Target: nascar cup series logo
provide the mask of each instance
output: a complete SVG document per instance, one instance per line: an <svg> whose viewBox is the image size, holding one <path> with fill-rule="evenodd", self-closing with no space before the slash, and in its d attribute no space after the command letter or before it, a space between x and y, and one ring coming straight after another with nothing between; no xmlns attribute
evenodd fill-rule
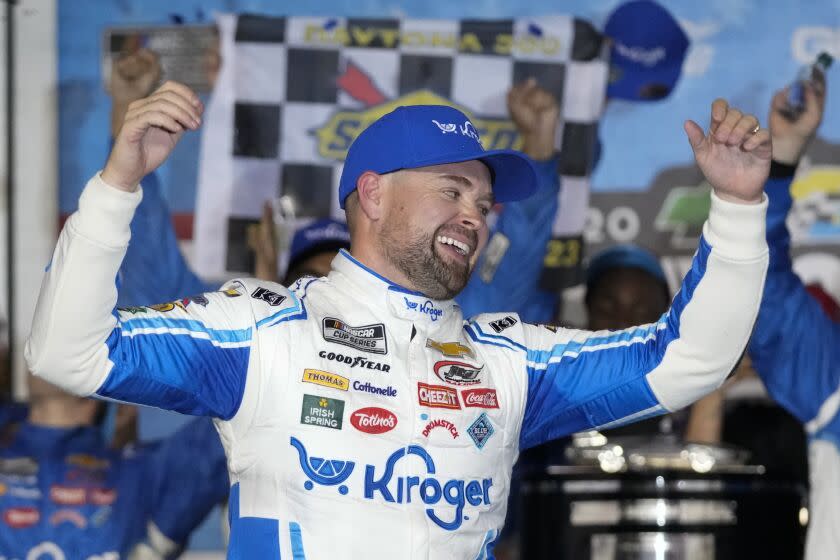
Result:
<svg viewBox="0 0 840 560"><path fill-rule="evenodd" d="M382 499L386 502L399 504L421 502L428 506L425 511L428 518L441 528L450 531L456 531L469 516L464 516L464 509L468 506L477 507L491 504L490 491L494 481L490 478L465 480L461 479L442 480L436 476L436 467L432 456L420 446L412 445L393 452L386 461L383 469L378 471L376 465L365 465L363 495L366 500ZM339 494L348 495L349 487L343 484L352 475L356 462L310 457L303 443L295 437L290 437L290 444L298 451L301 469L308 478L303 487L312 491L315 485L338 486ZM427 476L394 476L394 472L403 472L398 466L399 462L412 455L420 459L423 463Z"/></svg>
<svg viewBox="0 0 840 560"><path fill-rule="evenodd" d="M375 324L358 327L351 327L339 319L327 317L323 319L323 336L326 341L341 344L359 350L379 354L387 354L387 343L384 324Z"/></svg>

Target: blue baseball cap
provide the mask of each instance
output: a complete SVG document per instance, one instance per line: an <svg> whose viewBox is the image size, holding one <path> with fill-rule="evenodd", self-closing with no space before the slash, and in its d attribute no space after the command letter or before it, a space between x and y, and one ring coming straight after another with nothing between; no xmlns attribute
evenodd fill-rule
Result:
<svg viewBox="0 0 840 560"><path fill-rule="evenodd" d="M665 273L656 256L648 250L633 244L621 244L606 249L593 256L587 269L586 285L591 288L606 271L618 268L634 268L643 270L661 282L667 287L667 281Z"/></svg>
<svg viewBox="0 0 840 560"><path fill-rule="evenodd" d="M639 101L657 100L668 96L678 81L689 45L689 39L679 24L667 10L655 2L648 0L634 0L620 5L609 17L604 29L604 34L611 38L610 79L607 90L607 97Z"/></svg>
<svg viewBox="0 0 840 560"><path fill-rule="evenodd" d="M330 251L337 252L342 248L346 249L350 247L350 236L348 228L344 222L330 218L321 218L304 227L297 230L293 237L289 253L289 261L287 269L291 269L306 259L319 253Z"/></svg>
<svg viewBox="0 0 840 560"><path fill-rule="evenodd" d="M506 202L527 198L537 190L537 173L531 158L515 150L484 150L475 127L464 113L449 106L431 105L399 106L375 121L358 136L348 150L339 185L340 206L344 208L346 198L355 190L358 178L367 170L382 174L400 170L473 160L479 160L490 168L495 201Z"/></svg>

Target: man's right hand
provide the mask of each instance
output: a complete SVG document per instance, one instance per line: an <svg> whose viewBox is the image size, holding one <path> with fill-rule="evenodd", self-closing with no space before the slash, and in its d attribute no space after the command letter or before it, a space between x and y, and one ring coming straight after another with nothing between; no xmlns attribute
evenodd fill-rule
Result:
<svg viewBox="0 0 840 560"><path fill-rule="evenodd" d="M769 118L769 126L771 133L773 149L772 160L789 165L794 165L798 162L815 133L821 122L824 111L826 96L826 85L822 82L815 85L804 85L805 101L805 109L794 121L787 117L785 111L787 95L787 89L777 91L772 100Z"/></svg>
<svg viewBox="0 0 840 560"><path fill-rule="evenodd" d="M534 78L532 78L513 87L508 93L507 99L508 109L512 119L523 139L523 146L522 151L533 159L544 161L552 157L555 149L554 145L556 129L559 121L560 111L556 98L553 94L539 86Z"/></svg>
<svg viewBox="0 0 840 560"><path fill-rule="evenodd" d="M187 130L196 130L200 125L203 106L197 94L184 85L173 81L168 81L148 97L131 103L102 174L102 179L111 186L129 192L135 191L142 178L159 167L172 151L183 133Z"/></svg>

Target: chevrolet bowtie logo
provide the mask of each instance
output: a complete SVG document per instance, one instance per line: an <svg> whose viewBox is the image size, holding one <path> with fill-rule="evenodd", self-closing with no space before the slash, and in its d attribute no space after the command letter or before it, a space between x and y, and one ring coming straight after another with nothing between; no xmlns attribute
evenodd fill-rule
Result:
<svg viewBox="0 0 840 560"><path fill-rule="evenodd" d="M427 339L426 344L426 348L433 348L445 356L461 358L466 357L475 358L473 351L468 347L458 342L450 342L440 343L431 339Z"/></svg>

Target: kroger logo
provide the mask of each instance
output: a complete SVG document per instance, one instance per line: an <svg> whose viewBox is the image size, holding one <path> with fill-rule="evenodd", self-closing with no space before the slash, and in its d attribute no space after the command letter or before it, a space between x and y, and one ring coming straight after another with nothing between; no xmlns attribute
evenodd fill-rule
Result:
<svg viewBox="0 0 840 560"><path fill-rule="evenodd" d="M425 511L428 517L438 526L449 531L456 531L468 517L463 515L464 509L467 505L476 507L491 504L489 493L492 483L492 478L467 480L459 479L441 480L435 477L436 469L434 461L429 453L420 446L412 445L392 452L379 476L375 465L365 465L363 498L372 500L379 496L387 502L400 504L420 501L429 506ZM348 488L341 484L349 478L355 466L355 462L308 457L304 444L292 436L289 443L298 450L302 470L309 479L303 485L308 490L313 490L314 483L325 486L339 486L339 491L343 496L348 494ZM427 476L393 476L398 462L409 455L415 455L424 461ZM454 507L454 512L444 516L439 510L441 502Z"/></svg>
<svg viewBox="0 0 840 560"><path fill-rule="evenodd" d="M442 316L443 312L442 310L437 308L432 301L426 300L422 303L408 299L406 296L404 299L407 309L415 311L429 316L433 322L438 320Z"/></svg>

